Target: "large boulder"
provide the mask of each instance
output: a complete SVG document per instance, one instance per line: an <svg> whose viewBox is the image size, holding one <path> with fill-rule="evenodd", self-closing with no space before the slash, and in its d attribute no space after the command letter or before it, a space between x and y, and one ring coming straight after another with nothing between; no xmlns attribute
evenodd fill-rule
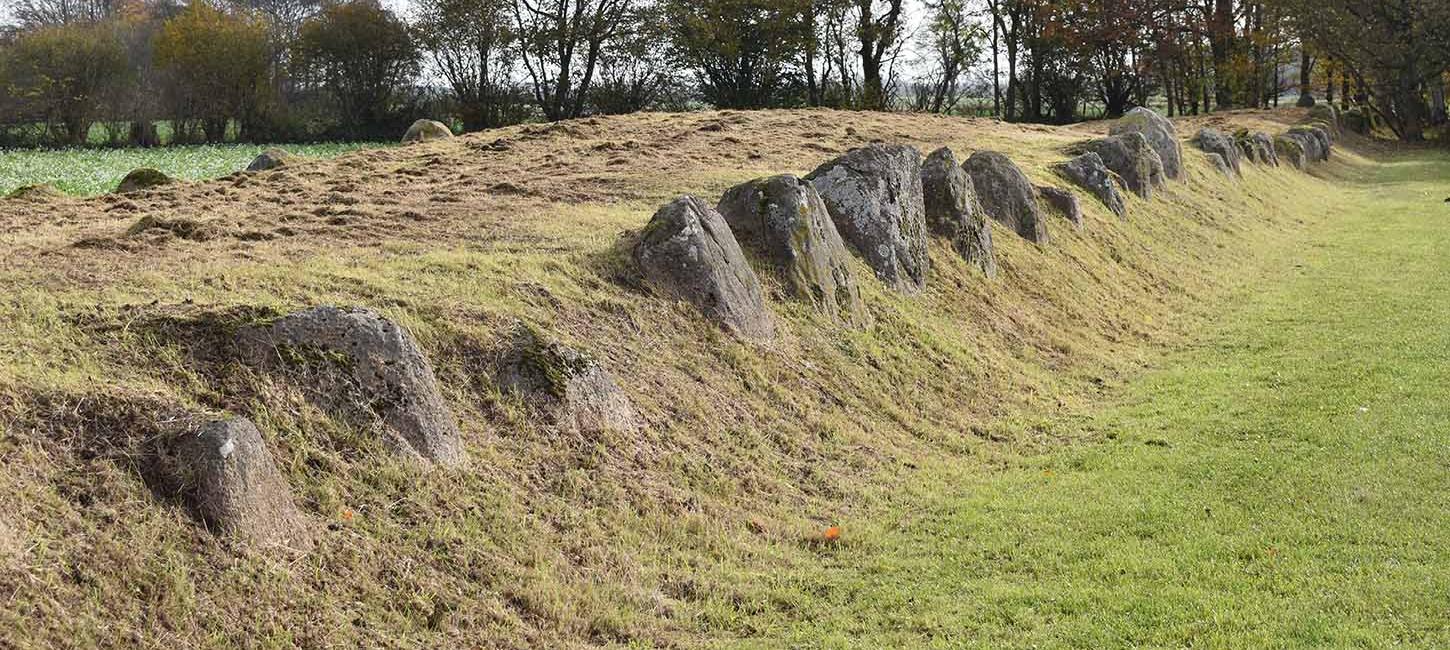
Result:
<svg viewBox="0 0 1450 650"><path fill-rule="evenodd" d="M1279 159L1287 162L1296 169L1301 170L1305 169L1309 160L1304 144L1304 138L1286 134L1276 137L1274 141L1276 154Z"/></svg>
<svg viewBox="0 0 1450 650"><path fill-rule="evenodd" d="M1322 161L1328 160L1332 151L1333 137L1325 127L1318 125L1300 125L1290 129L1290 134L1301 134L1312 138L1315 142L1315 160Z"/></svg>
<svg viewBox="0 0 1450 650"><path fill-rule="evenodd" d="M1082 152L1096 153L1107 168L1121 177L1128 189L1144 199L1150 199L1155 189L1166 185L1166 178L1162 159L1143 134L1134 132L1091 141L1081 147Z"/></svg>
<svg viewBox="0 0 1450 650"><path fill-rule="evenodd" d="M237 337L243 358L256 366L294 378L318 405L342 415L354 424L376 431L390 448L406 456L445 465L459 465L465 458L456 421L441 395L432 367L409 332L372 310L322 306L288 315L269 324L244 328Z"/></svg>
<svg viewBox="0 0 1450 650"><path fill-rule="evenodd" d="M418 119L407 130L401 141L403 143L422 142L431 140L452 138L453 134L450 128L441 122L424 119Z"/></svg>
<svg viewBox="0 0 1450 650"><path fill-rule="evenodd" d="M1217 154L1230 172L1229 176L1241 175L1240 152L1238 147L1230 136L1216 129L1210 128L1202 128L1192 141L1203 151L1210 154Z"/></svg>
<svg viewBox="0 0 1450 650"><path fill-rule="evenodd" d="M1322 141L1312 133L1296 127L1284 135L1299 142L1304 151L1306 162L1311 163L1322 161L1328 158Z"/></svg>
<svg viewBox="0 0 1450 650"><path fill-rule="evenodd" d="M296 156L280 148L269 148L255 158L245 170L249 172L259 172L279 168L296 162Z"/></svg>
<svg viewBox="0 0 1450 650"><path fill-rule="evenodd" d="M740 247L723 217L698 198L687 196L678 199L660 209L645 228L633 251L634 258L646 282L659 294L692 304L710 319L741 338L762 340L772 338L776 332L774 322L766 306L758 278L748 264Z"/></svg>
<svg viewBox="0 0 1450 650"><path fill-rule="evenodd" d="M208 527L224 535L259 544L276 544L302 540L304 533L304 519L295 504L290 490L257 428L246 418L235 417L206 422L196 429L184 432L173 441L163 460L167 468L167 477Z"/></svg>
<svg viewBox="0 0 1450 650"><path fill-rule="evenodd" d="M128 193L167 185L173 183L173 179L162 172L153 168L138 168L127 174L120 182L116 190L117 193Z"/></svg>
<svg viewBox="0 0 1450 650"><path fill-rule="evenodd" d="M1038 186L1037 190L1040 197L1050 206L1070 222L1076 228L1080 229L1083 224L1083 215L1081 205L1077 196L1070 191L1065 189L1051 186Z"/></svg>
<svg viewBox="0 0 1450 650"><path fill-rule="evenodd" d="M821 311L848 325L863 326L868 325L869 317L850 267L848 253L824 203L813 185L794 176L784 175L754 180L727 191L717 207L741 245L770 263L781 277L791 297L811 303Z"/></svg>
<svg viewBox="0 0 1450 650"><path fill-rule="evenodd" d="M611 432L632 433L642 429L642 422L630 399L616 384L612 375L594 358L555 341L548 340L532 328L521 324L516 328L500 365L499 376L500 387L519 396L544 415L551 424L571 433L593 435Z"/></svg>
<svg viewBox="0 0 1450 650"><path fill-rule="evenodd" d="M1068 161L1055 165L1054 170L1063 177L1091 193L1117 216L1122 217L1126 214L1125 201L1118 189L1119 183L1105 165L1100 155L1091 151L1080 155Z"/></svg>
<svg viewBox="0 0 1450 650"><path fill-rule="evenodd" d="M1023 238L1038 244L1046 244L1049 238L1048 230L1037 201L1037 196L1034 186L1025 174L1005 155L992 151L978 151L969 158L965 166L971 178L985 212L994 219L1010 228Z"/></svg>
<svg viewBox="0 0 1450 650"><path fill-rule="evenodd" d="M925 212L929 230L950 240L958 254L989 277L995 277L997 272L990 228L970 177L949 148L943 147L928 156L922 168L922 181L925 200Z"/></svg>
<svg viewBox="0 0 1450 650"><path fill-rule="evenodd" d="M1169 179L1179 179L1182 174L1182 150L1177 135L1176 129L1172 122L1163 116L1147 108L1137 106L1110 127L1110 135L1116 136L1134 133L1142 134L1160 158L1164 175Z"/></svg>
<svg viewBox="0 0 1450 650"><path fill-rule="evenodd" d="M1342 124L1340 110L1331 102L1327 102L1322 104L1317 104L1309 110L1308 115L1309 119L1322 121L1329 126L1332 134L1336 136L1342 134Z"/></svg>
<svg viewBox="0 0 1450 650"><path fill-rule="evenodd" d="M1268 134L1261 132L1251 132L1246 129L1240 129L1234 136L1236 144L1243 158L1251 162L1273 166L1279 166L1272 139Z"/></svg>
<svg viewBox="0 0 1450 650"><path fill-rule="evenodd" d="M1231 179L1235 177L1236 173L1230 165L1221 154L1208 152L1204 154L1213 168L1219 173L1225 177Z"/></svg>
<svg viewBox="0 0 1450 650"><path fill-rule="evenodd" d="M899 292L914 294L924 287L929 270L928 243L921 175L922 156L913 146L873 144L852 151L819 167L807 176L821 196L840 234L865 260L883 282Z"/></svg>
<svg viewBox="0 0 1450 650"><path fill-rule="evenodd" d="M29 202L41 203L66 197L63 193L50 184L34 184L19 187L7 194L6 198L11 200Z"/></svg>

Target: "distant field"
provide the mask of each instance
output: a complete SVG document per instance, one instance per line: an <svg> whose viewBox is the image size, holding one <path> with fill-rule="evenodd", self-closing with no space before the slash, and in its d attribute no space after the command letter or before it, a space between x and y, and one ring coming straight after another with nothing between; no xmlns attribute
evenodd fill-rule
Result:
<svg viewBox="0 0 1450 650"><path fill-rule="evenodd" d="M9 149L0 150L0 194L6 194L21 186L47 183L72 196L93 196L111 191L128 172L139 167L154 167L174 177L196 180L223 176L243 168L268 145L186 145L151 148L91 148L48 150ZM390 143L361 142L299 145L280 145L282 149L306 157L330 158L353 150L391 146Z"/></svg>

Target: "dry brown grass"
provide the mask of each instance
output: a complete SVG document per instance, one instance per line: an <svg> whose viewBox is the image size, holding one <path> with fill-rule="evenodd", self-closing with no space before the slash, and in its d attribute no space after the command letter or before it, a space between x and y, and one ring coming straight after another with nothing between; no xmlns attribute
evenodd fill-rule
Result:
<svg viewBox="0 0 1450 650"><path fill-rule="evenodd" d="M1150 203L1129 196L1129 217L1121 222L1088 197L1085 229L1052 220L1053 245L1038 248L996 228L1001 279L985 282L937 240L928 289L914 300L887 292L856 265L877 326L866 332L842 331L772 291L784 334L766 346L733 341L685 308L643 294L617 245L667 198L692 192L712 201L731 184L772 173L805 173L835 154L874 140L1008 152L1037 182L1063 183L1046 171L1067 146L1105 127L1013 126L985 120L824 111L642 115L520 127L126 196L0 203L0 331L0 600L0 645L51 646L381 647L685 646L750 633L749 612L775 606L750 589L749 574L820 557L819 533L892 485L926 455L949 455L987 470L1043 449L1091 440L1096 433L1045 428L1045 417L1090 408L1209 315L1225 290L1251 277L1266 250L1290 246L1305 224L1329 216L1305 196L1333 197L1333 184L1287 169L1248 168L1243 182L1224 184L1198 154L1186 149L1187 178ZM403 464L310 406L296 390L254 375L216 355L232 328L253 313L289 310L320 303L373 306L411 328L430 353L473 461L463 470L423 472ZM174 409L233 411L259 423L304 510L325 533L306 554L259 554L220 543L147 485L139 449ZM518 319L590 353L612 369L650 426L639 435L584 437L552 430L495 387L489 362ZM1313 173L1346 176L1366 161L1350 153ZM1272 124L1295 118L1288 114L1229 114L1234 123Z"/></svg>

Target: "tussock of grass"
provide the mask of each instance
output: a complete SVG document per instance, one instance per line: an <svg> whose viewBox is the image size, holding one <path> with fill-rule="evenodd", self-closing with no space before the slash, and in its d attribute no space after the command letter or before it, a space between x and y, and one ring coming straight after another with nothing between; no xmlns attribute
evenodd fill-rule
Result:
<svg viewBox="0 0 1450 650"><path fill-rule="evenodd" d="M1038 183L1086 131L899 114L726 113L596 119L545 128L521 127L265 174L242 189L220 182L172 190L135 207L171 219L200 209L242 228L285 223L295 237L165 241L137 250L63 248L81 237L122 233L136 214L112 215L96 200L5 240L0 278L14 289L0 304L0 459L0 549L7 530L26 550L0 574L0 630L15 645L123 643L226 647L245 637L262 646L370 645L565 646L619 643L663 647L769 634L763 624L807 610L820 593L760 588L757 579L850 559L880 543L847 529L839 544L816 543L829 525L849 520L923 468L947 461L980 472L1017 467L1036 455L1102 436L1061 426L1059 418L1102 402L1107 389L1141 373L1252 276L1265 254L1297 243L1307 225L1329 220L1345 189L1321 176L1349 177L1370 163L1348 152L1310 174L1250 167L1241 182L1225 183L1195 151L1186 151L1187 178L1148 203L1129 196L1129 217L1121 221L1087 196L1084 230L1052 220L1053 244L1039 248L995 227L1001 278L989 283L936 240L929 286L917 299L895 295L854 264L876 325L868 331L844 330L773 291L783 336L766 346L734 341L687 308L643 295L620 260L619 232L640 229L661 201L686 190L713 199L734 183L773 173L805 173L835 150L872 139L954 146L962 158L978 147L1006 150ZM409 328L429 353L473 461L466 469L425 471L398 462L359 432L320 413L291 386L254 375L216 355L235 313L279 313L317 304L368 305ZM252 553L220 544L176 505L152 496L129 449L155 426L156 405L242 414L258 423L305 512L324 533L306 555ZM640 434L563 435L499 392L487 362L520 320L608 366L650 425ZM313 201L357 197L349 227L270 199L271 178ZM529 191L500 197L482 190L503 177ZM475 146L502 138L514 143L503 152ZM48 250L43 263L20 257Z"/></svg>

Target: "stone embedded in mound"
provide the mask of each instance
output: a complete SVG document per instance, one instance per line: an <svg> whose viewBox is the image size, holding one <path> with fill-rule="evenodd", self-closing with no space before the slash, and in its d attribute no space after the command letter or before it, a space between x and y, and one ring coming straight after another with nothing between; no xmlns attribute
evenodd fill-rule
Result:
<svg viewBox="0 0 1450 650"><path fill-rule="evenodd" d="M139 218L126 232L126 237L136 237L147 234L160 233L164 235L170 235L180 239L199 242L209 241L221 237L225 232L214 223L198 221L180 217L171 219L150 215Z"/></svg>
<svg viewBox="0 0 1450 650"><path fill-rule="evenodd" d="M1331 102L1327 102L1323 104L1318 104L1311 108L1308 114L1309 119L1322 121L1327 125L1333 135L1340 135L1342 132L1342 124L1340 110Z"/></svg>
<svg viewBox="0 0 1450 650"><path fill-rule="evenodd" d="M864 259L882 281L895 290L909 294L918 292L925 284L930 265L923 193L921 183L921 154L913 146L873 144L852 151L820 166L807 177L821 196L840 234Z"/></svg>
<svg viewBox="0 0 1450 650"><path fill-rule="evenodd" d="M784 175L750 181L727 191L717 207L741 245L753 251L775 267L793 297L810 302L819 310L846 324L863 327L869 323L869 317L849 264L848 253L823 201L812 185L794 176Z"/></svg>
<svg viewBox="0 0 1450 650"><path fill-rule="evenodd" d="M991 236L991 231L969 175L949 148L943 147L928 156L922 168L925 216L930 231L948 238L959 255L990 278L996 276L997 269Z"/></svg>
<svg viewBox="0 0 1450 650"><path fill-rule="evenodd" d="M1138 107L1131 110L1122 118L1110 127L1110 136L1116 136L1137 133L1142 134L1159 157L1165 178L1178 179L1182 174L1182 150L1177 135L1176 128L1170 120L1151 110L1143 107Z"/></svg>
<svg viewBox="0 0 1450 650"><path fill-rule="evenodd" d="M1340 117L1341 123L1341 131L1348 130L1363 135L1368 135L1372 132L1373 123L1372 119L1363 111L1359 107L1354 107L1344 112Z"/></svg>
<svg viewBox="0 0 1450 650"><path fill-rule="evenodd" d="M659 294L692 304L708 318L739 337L761 340L773 338L775 331L774 321L765 305L758 278L747 262L741 249L724 218L698 198L686 196L672 202L659 210L647 225L633 251L634 258L646 282Z"/></svg>
<svg viewBox="0 0 1450 650"><path fill-rule="evenodd" d="M991 151L978 151L967 160L966 167L985 212L994 219L1010 228L1024 238L1035 243L1044 244L1048 242L1048 231L1039 206L1035 189L1031 182L1021 170L1003 154Z"/></svg>
<svg viewBox="0 0 1450 650"><path fill-rule="evenodd" d="M304 519L294 502L291 492L261 434L251 421L235 417L208 422L196 430L183 433L172 442L165 463L169 466L168 479L174 482L204 522L221 533L255 543L272 544L298 540L304 534Z"/></svg>
<svg viewBox="0 0 1450 650"><path fill-rule="evenodd" d="M326 409L335 410L359 425L377 427L391 448L406 455L445 465L456 465L465 459L456 420L440 394L433 370L410 333L374 311L363 309L342 309L324 305L292 314L265 326L246 327L239 335L239 345L244 357L256 366L301 376L312 399Z"/></svg>
<svg viewBox="0 0 1450 650"><path fill-rule="evenodd" d="M1306 163L1312 163L1321 161L1326 159L1327 157L1324 151L1322 141L1312 133L1296 127L1296 129L1291 129L1285 136L1299 142L1304 152Z"/></svg>
<svg viewBox="0 0 1450 650"><path fill-rule="evenodd" d="M1236 174L1230 165L1220 153L1204 153L1209 162L1219 173L1228 178L1234 178Z"/></svg>
<svg viewBox="0 0 1450 650"><path fill-rule="evenodd" d="M432 140L452 138L453 134L450 128L441 122L433 120L419 119L412 124L407 130L401 141L402 143L423 142Z"/></svg>
<svg viewBox="0 0 1450 650"><path fill-rule="evenodd" d="M173 183L173 179L161 171L151 168L138 168L127 174L120 182L116 190L117 193L127 193L167 185Z"/></svg>
<svg viewBox="0 0 1450 650"><path fill-rule="evenodd" d="M1117 216L1122 217L1127 213L1124 199L1118 189L1118 182L1104 164L1102 159L1097 153L1089 152L1080 155L1068 161L1055 165L1054 170L1060 175L1091 193Z"/></svg>
<svg viewBox="0 0 1450 650"><path fill-rule="evenodd" d="M1289 130L1289 134L1299 134L1304 135L1314 140L1314 151L1310 152L1312 160L1321 161L1328 161L1332 150L1333 138L1327 129L1319 125L1302 125L1294 127Z"/></svg>
<svg viewBox="0 0 1450 650"><path fill-rule="evenodd" d="M1121 177L1129 190L1145 200L1151 198L1155 189L1167 184L1162 159L1142 133L1128 133L1088 142L1080 147L1083 152L1097 153L1106 167Z"/></svg>
<svg viewBox="0 0 1450 650"><path fill-rule="evenodd" d="M19 187L7 194L6 198L13 200L31 202L43 202L62 198L66 196L53 186L48 184L36 184Z"/></svg>
<svg viewBox="0 0 1450 650"><path fill-rule="evenodd" d="M1211 154L1217 154L1228 171L1229 176L1240 175L1241 171L1239 150L1233 139L1226 134L1216 129L1210 128L1204 128L1197 133L1193 141L1202 151Z"/></svg>
<svg viewBox="0 0 1450 650"><path fill-rule="evenodd" d="M608 432L632 433L642 429L642 422L630 399L616 384L611 374L591 357L554 341L549 341L527 325L520 325L516 330L500 365L499 374L500 387L521 397L547 417L552 425L573 433L596 434Z"/></svg>
<svg viewBox="0 0 1450 650"><path fill-rule="evenodd" d="M1240 130L1235 137L1236 143L1244 157L1252 162L1278 167L1279 163L1271 136L1263 132L1250 132L1246 130Z"/></svg>
<svg viewBox="0 0 1450 650"><path fill-rule="evenodd" d="M277 148L271 148L258 155L245 170L249 172L259 172L279 168L296 162L297 157L287 151Z"/></svg>
<svg viewBox="0 0 1450 650"><path fill-rule="evenodd" d="M1066 189L1050 186L1038 186L1037 190L1039 195L1047 204L1062 215L1077 228L1081 229L1083 222L1083 215L1081 205L1076 195Z"/></svg>
<svg viewBox="0 0 1450 650"><path fill-rule="evenodd" d="M1274 141L1276 154L1281 160L1287 161L1290 165L1299 170L1304 170L1308 162L1308 157L1304 145L1304 138L1286 134L1276 137Z"/></svg>

